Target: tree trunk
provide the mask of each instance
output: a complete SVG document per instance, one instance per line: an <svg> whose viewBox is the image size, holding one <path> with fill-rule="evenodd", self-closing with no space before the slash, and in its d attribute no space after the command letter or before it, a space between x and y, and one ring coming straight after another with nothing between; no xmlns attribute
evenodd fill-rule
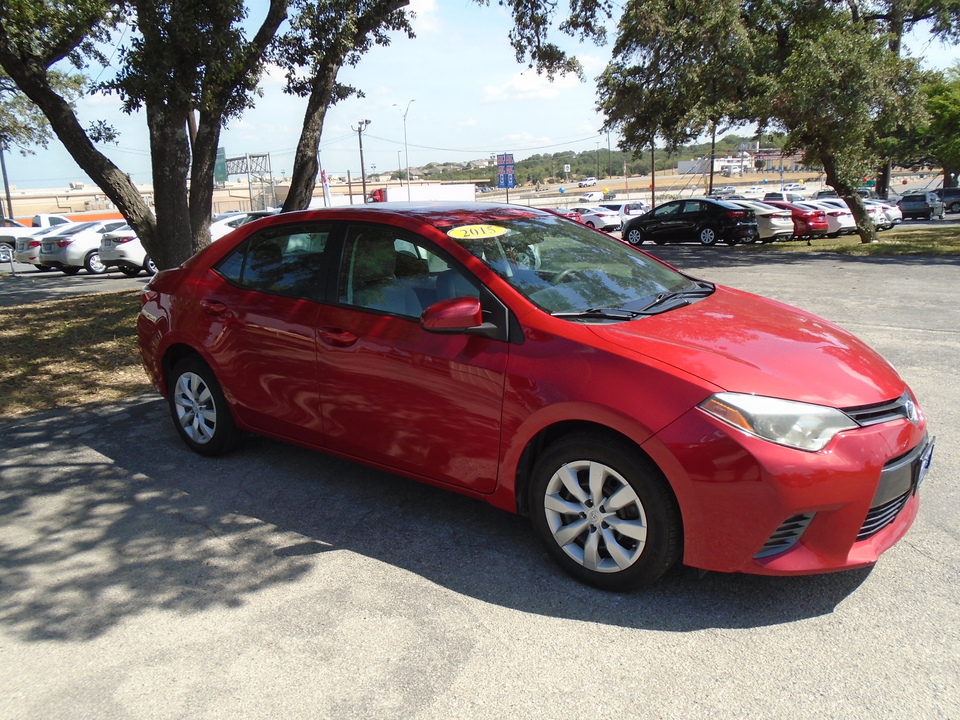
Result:
<svg viewBox="0 0 960 720"><path fill-rule="evenodd" d="M318 171L317 155L326 111L331 102L336 79L341 65L334 63L324 65L319 69L313 83L295 156L289 191L282 208L283 212L306 209L312 200Z"/></svg>
<svg viewBox="0 0 960 720"><path fill-rule="evenodd" d="M216 157L222 123L222 114L201 113L195 141L192 150L191 176L189 192L189 217L191 229L191 251L196 252L210 244L209 228L211 219Z"/></svg>
<svg viewBox="0 0 960 720"><path fill-rule="evenodd" d="M193 254L192 235L186 185L188 169L190 165L189 141L187 134L187 115L190 108L175 108L147 105L147 121L150 135L151 155L157 223L163 234L152 238L140 237L149 255L160 268L175 267Z"/></svg>
<svg viewBox="0 0 960 720"><path fill-rule="evenodd" d="M840 176L835 160L831 153L825 152L821 154L821 161L824 168L827 184L834 188L840 197L845 201L852 211L857 227L857 231L862 243L869 243L876 242L878 238L876 229L866 210L862 197L857 193L857 188L846 179Z"/></svg>

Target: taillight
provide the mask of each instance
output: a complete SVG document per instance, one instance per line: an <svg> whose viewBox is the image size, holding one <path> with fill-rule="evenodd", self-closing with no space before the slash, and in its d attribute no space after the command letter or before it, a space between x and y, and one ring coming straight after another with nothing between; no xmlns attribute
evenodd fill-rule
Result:
<svg viewBox="0 0 960 720"><path fill-rule="evenodd" d="M726 211L726 215L732 219L741 218L747 216L747 211L743 210L730 210Z"/></svg>
<svg viewBox="0 0 960 720"><path fill-rule="evenodd" d="M41 241L36 240L34 241L30 241L27 246L28 249L30 249L38 247L42 244Z"/></svg>
<svg viewBox="0 0 960 720"><path fill-rule="evenodd" d="M57 246L62 248L66 247L72 243L74 241L71 239L63 239L56 241Z"/></svg>
<svg viewBox="0 0 960 720"><path fill-rule="evenodd" d="M845 213L841 211L837 210L839 211L833 211L826 213L832 217L840 217L844 215Z"/></svg>
<svg viewBox="0 0 960 720"><path fill-rule="evenodd" d="M129 236L113 238L111 239L114 244L121 244L129 242L135 239L136 235L133 236Z"/></svg>

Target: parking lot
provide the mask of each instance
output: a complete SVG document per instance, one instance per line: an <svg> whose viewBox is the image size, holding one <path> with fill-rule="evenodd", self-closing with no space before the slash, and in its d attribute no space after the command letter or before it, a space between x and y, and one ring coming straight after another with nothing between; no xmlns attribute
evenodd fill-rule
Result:
<svg viewBox="0 0 960 720"><path fill-rule="evenodd" d="M960 490L960 382L960 261L923 258L849 258L826 254L751 254L725 248L644 245L645 249L702 278L767 295L822 315L860 336L893 363L917 393L938 442L917 522L873 570L800 578L766 578L677 570L647 592L615 596L577 584L554 567L523 519L450 493L272 441L255 440L226 458L205 459L188 452L175 434L162 401L152 394L116 404L45 415L0 427L0 547L0 718L66 718L605 718L960 718ZM146 278L80 277L60 281L142 285ZM31 286L60 287L52 277L27 279ZM16 296L9 279L3 282L0 302Z"/></svg>

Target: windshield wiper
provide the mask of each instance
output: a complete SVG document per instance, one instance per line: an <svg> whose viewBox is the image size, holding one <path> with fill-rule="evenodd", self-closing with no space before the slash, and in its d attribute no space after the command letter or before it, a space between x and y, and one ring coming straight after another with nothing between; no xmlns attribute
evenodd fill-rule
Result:
<svg viewBox="0 0 960 720"><path fill-rule="evenodd" d="M628 310L621 308L610 307L606 308L592 308L580 311L564 311L551 313L552 316L562 318L606 319L617 320L629 320L638 316L641 312Z"/></svg>
<svg viewBox="0 0 960 720"><path fill-rule="evenodd" d="M690 299L706 297L714 292L714 286L707 283L701 283L697 288L687 290L666 292L658 294L654 300L639 310L638 313L643 314L656 308L661 311L665 309L663 306L671 304L676 301L685 304L689 304Z"/></svg>

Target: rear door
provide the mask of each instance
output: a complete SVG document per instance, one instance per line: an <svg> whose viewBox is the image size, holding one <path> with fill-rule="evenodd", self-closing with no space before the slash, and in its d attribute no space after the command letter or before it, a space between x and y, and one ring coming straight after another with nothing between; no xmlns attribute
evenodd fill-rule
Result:
<svg viewBox="0 0 960 720"><path fill-rule="evenodd" d="M268 228L252 236L219 263L214 271L221 278L200 303L208 323L206 350L214 360L218 373L228 380L222 383L236 412L243 421L262 432L320 446L323 442L322 413L316 366L317 320L327 272L327 251L333 226L329 223L308 223Z"/></svg>

